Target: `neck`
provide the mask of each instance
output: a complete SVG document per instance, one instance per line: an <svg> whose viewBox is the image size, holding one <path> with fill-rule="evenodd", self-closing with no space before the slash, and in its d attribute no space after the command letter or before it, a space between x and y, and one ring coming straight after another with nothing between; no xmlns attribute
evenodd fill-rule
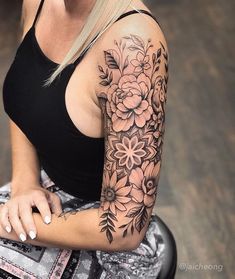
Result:
<svg viewBox="0 0 235 279"><path fill-rule="evenodd" d="M96 1L97 0L63 0L66 12L70 14L71 16L75 15L80 17L81 18L86 18L90 12Z"/></svg>

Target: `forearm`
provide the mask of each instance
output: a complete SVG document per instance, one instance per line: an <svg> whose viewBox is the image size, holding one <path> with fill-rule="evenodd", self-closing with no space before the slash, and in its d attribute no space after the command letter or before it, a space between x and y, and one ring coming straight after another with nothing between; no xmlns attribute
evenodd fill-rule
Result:
<svg viewBox="0 0 235 279"><path fill-rule="evenodd" d="M28 183L38 183L40 168L38 158L34 147L27 138L22 132L16 125L15 123L10 120L11 145L12 161L12 190L15 191L19 184L23 183L27 184ZM23 185L20 185L22 190Z"/></svg>
<svg viewBox="0 0 235 279"><path fill-rule="evenodd" d="M82 249L89 250L117 251L130 250L134 249L132 241L134 238L133 236L124 238L116 234L114 237L114 241L110 244L105 234L100 231L99 221L100 221L98 208L92 208L76 212L69 212L59 217L52 213L52 221L48 225L43 222L39 213L33 213L33 217L37 228L37 235L36 239L32 240L27 236L25 243L29 243L35 245L49 247L57 247L65 249L69 249L78 250ZM14 231L7 233L1 227L0 237L7 238L12 240L21 241Z"/></svg>

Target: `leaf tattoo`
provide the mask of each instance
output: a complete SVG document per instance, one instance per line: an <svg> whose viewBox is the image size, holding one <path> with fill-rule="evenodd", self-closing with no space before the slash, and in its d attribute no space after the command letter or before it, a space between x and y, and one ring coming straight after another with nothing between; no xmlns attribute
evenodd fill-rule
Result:
<svg viewBox="0 0 235 279"><path fill-rule="evenodd" d="M115 50L107 50L109 51L104 51L105 55L105 58L107 66L111 69L119 69L120 59L119 55L118 54Z"/></svg>
<svg viewBox="0 0 235 279"><path fill-rule="evenodd" d="M157 196L157 188L160 176L162 151L165 126L165 107L167 99L168 65L168 54L166 48L161 41L155 52L150 38L146 41L138 35L132 34L122 37L118 42L114 40L114 48L104 51L105 66L98 65L101 89L97 94L105 121L105 158L101 196L100 212L100 232L105 234L108 241L112 243L116 234L125 237L141 232L147 224Z"/></svg>

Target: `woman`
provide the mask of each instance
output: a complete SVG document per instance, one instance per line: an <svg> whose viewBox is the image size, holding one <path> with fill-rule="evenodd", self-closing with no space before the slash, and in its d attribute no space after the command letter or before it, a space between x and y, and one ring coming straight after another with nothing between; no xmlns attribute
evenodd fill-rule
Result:
<svg viewBox="0 0 235 279"><path fill-rule="evenodd" d="M141 1L113 0L24 0L22 12L23 37L4 82L3 93L4 108L9 117L11 134L12 152L12 180L1 187L0 232L0 258L1 278L156 278L161 268L164 246L161 242L153 208L155 202L160 172L165 118L165 109L168 74L168 53L166 41L156 19Z"/></svg>

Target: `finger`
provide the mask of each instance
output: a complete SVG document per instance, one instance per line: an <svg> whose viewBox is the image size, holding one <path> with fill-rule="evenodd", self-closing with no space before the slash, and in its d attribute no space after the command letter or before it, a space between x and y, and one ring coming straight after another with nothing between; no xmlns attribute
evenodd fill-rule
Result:
<svg viewBox="0 0 235 279"><path fill-rule="evenodd" d="M20 203L19 206L19 213L21 221L26 231L30 237L32 239L36 238L36 234L37 234L36 228L32 214L32 208L30 204L31 203Z"/></svg>
<svg viewBox="0 0 235 279"><path fill-rule="evenodd" d="M18 236L21 241L25 241L27 237L25 231L19 218L18 205L19 204L12 204L10 208L9 206L9 220L14 230Z"/></svg>
<svg viewBox="0 0 235 279"><path fill-rule="evenodd" d="M51 212L48 201L45 195L46 194L42 195L41 194L40 198L38 198L34 200L35 204L35 205L38 209L42 217L44 222L47 224L49 224L51 221Z"/></svg>
<svg viewBox="0 0 235 279"><path fill-rule="evenodd" d="M8 205L1 205L0 221L0 222L2 226L3 227L4 227L7 232L10 233L11 231L11 225L9 221L9 215L8 217L9 211L9 210L7 206Z"/></svg>
<svg viewBox="0 0 235 279"><path fill-rule="evenodd" d="M55 194L51 193L53 194L50 194L49 201L52 212L53 213L57 215L58 216L60 215L63 210L62 209L61 201L59 196Z"/></svg>

